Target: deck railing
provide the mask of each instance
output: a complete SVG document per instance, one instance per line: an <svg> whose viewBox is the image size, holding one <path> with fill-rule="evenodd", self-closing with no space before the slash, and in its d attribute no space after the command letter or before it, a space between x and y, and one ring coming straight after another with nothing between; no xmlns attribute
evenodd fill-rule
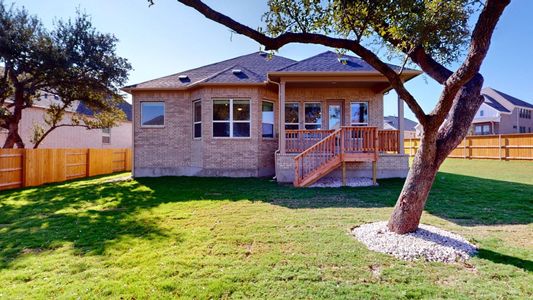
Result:
<svg viewBox="0 0 533 300"><path fill-rule="evenodd" d="M286 153L301 153L325 138L335 131L333 130L286 130ZM346 131L344 148L346 152L350 152L371 151L375 147L373 138L369 138L372 130L367 128L376 128L374 127L362 127L343 127ZM386 152L399 153L399 130L378 130L378 150L381 152Z"/></svg>
<svg viewBox="0 0 533 300"><path fill-rule="evenodd" d="M286 153L299 153L304 151L310 147L323 139L335 131L333 130L287 130L285 135L286 139L285 143L286 145Z"/></svg>
<svg viewBox="0 0 533 300"><path fill-rule="evenodd" d="M343 161L344 156L361 153L374 153L373 157L377 158L377 152L379 144L377 137L377 127L342 127L324 138L295 157L295 185L298 186L310 177L320 175L320 172L327 171L330 167L334 167Z"/></svg>
<svg viewBox="0 0 533 300"><path fill-rule="evenodd" d="M378 130L379 151L384 152L388 152L399 153L399 142L400 134L399 130Z"/></svg>

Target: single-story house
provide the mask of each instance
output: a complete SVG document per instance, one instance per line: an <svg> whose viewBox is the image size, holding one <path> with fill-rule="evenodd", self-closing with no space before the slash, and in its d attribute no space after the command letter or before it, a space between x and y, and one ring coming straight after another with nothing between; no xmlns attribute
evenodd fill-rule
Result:
<svg viewBox="0 0 533 300"><path fill-rule="evenodd" d="M53 130L43 141L38 148L130 148L132 145L132 113L131 104L124 101L119 105L120 109L124 111L127 119L116 126L112 128L102 129L93 129L89 130L84 127L60 127ZM34 124L40 124L46 128L44 121L46 110L51 104L60 103L59 96L49 93L41 92L39 100L34 102L33 106L23 110L21 120L19 124L19 134L27 148L33 147L31 140L34 128ZM85 106L82 102L76 101L73 106L67 109L61 123L64 124L71 124L71 118L76 114L83 114L88 116L92 116L93 112ZM0 129L0 146L4 144L8 133L6 129Z"/></svg>
<svg viewBox="0 0 533 300"><path fill-rule="evenodd" d="M403 119L404 125L404 138L417 138L416 132L416 128L417 122L411 120L406 118ZM383 129L390 130L399 130L400 126L399 121L400 123L400 118L396 116L385 116L384 119L384 125Z"/></svg>
<svg viewBox="0 0 533 300"><path fill-rule="evenodd" d="M292 182L297 186L306 186L324 176L338 176L344 174L377 178L405 177L408 171L408 157L403 150L403 130L383 130L383 94L391 88L386 78L360 58L328 51L300 61L261 52L253 53L122 88L133 97L133 147L134 157L133 176L221 176L244 177L274 176L278 182ZM408 81L422 72L404 68L401 79ZM403 119L403 103L398 103L399 117Z"/></svg>
<svg viewBox="0 0 533 300"><path fill-rule="evenodd" d="M474 135L500 134L519 133L531 133L533 129L533 120L532 115L533 109L533 105L525 101L521 100L490 87L482 88L481 94L484 98L484 101L478 110L474 118L470 132Z"/></svg>

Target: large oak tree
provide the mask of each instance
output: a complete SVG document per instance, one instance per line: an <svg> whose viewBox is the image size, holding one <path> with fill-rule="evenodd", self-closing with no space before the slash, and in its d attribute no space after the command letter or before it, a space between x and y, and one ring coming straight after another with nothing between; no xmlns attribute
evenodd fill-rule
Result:
<svg viewBox="0 0 533 300"><path fill-rule="evenodd" d="M47 30L36 16L30 15L27 10L8 7L0 0L0 127L9 131L3 148L25 147L19 132L19 125L24 109L31 107L39 101L42 93L58 96L59 101L49 106L42 124L37 125L32 139L36 148L48 134L57 128L68 126L81 126L89 129L112 127L126 117L119 107L123 100L119 93L119 87L125 84L131 66L128 61L116 54L117 39L112 35L98 32L93 26L90 19L87 15L80 13L72 20L56 22L53 30ZM78 114L63 122L66 111L72 111L79 100L95 114L91 118Z"/></svg>
<svg viewBox="0 0 533 300"><path fill-rule="evenodd" d="M194 9L206 17L256 41L269 50L276 50L289 43L317 44L351 51L363 59L387 78L391 86L416 116L423 129L420 146L389 221L388 226L391 231L401 234L416 231L430 190L439 167L448 155L464 138L476 112L483 101L480 93L484 80L479 71L488 50L495 27L510 0L397 0L268 0L269 10L263 18L267 28L255 30L213 9L199 0L177 0L183 4ZM406 88L398 72L394 70L379 57L374 48L383 48L393 53L400 54L409 62L415 64L443 87L438 101L432 112L426 113L415 98ZM459 61L459 67L452 71L448 66L451 61ZM470 19L474 19L474 26L469 26ZM154 0L147 0L153 5Z"/></svg>

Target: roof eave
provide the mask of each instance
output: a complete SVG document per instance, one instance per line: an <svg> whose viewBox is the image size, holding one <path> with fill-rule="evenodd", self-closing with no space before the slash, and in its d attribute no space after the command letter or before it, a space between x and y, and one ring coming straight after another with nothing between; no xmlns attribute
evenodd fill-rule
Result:
<svg viewBox="0 0 533 300"><path fill-rule="evenodd" d="M230 83L206 83L205 82L201 83L193 84L181 87L127 87L121 88L121 90L130 94L135 91L183 91L192 89L197 87L206 86L240 86L238 87L247 86L263 86L267 85L267 82L243 83L234 82Z"/></svg>

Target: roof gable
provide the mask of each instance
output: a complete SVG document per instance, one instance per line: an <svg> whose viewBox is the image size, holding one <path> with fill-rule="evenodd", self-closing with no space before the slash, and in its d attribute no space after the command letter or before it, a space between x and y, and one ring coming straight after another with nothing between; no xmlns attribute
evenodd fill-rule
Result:
<svg viewBox="0 0 533 300"><path fill-rule="evenodd" d="M511 112L500 103L490 96L488 95L482 94L482 95L484 98L484 103L486 104L490 107L500 112L509 113Z"/></svg>
<svg viewBox="0 0 533 300"><path fill-rule="evenodd" d="M489 87L487 87L482 89L481 93L483 96L487 96L492 97L493 100L497 102L503 106L508 110L512 110L514 107L511 106L517 106L529 108L533 108L533 104L524 101L497 90Z"/></svg>
<svg viewBox="0 0 533 300"><path fill-rule="evenodd" d="M393 127L390 129L398 129L399 125L399 120L397 116L385 116L384 119L384 123L388 125L389 127ZM410 131L414 131L417 124L417 122L411 120L406 118L404 118L404 130Z"/></svg>

